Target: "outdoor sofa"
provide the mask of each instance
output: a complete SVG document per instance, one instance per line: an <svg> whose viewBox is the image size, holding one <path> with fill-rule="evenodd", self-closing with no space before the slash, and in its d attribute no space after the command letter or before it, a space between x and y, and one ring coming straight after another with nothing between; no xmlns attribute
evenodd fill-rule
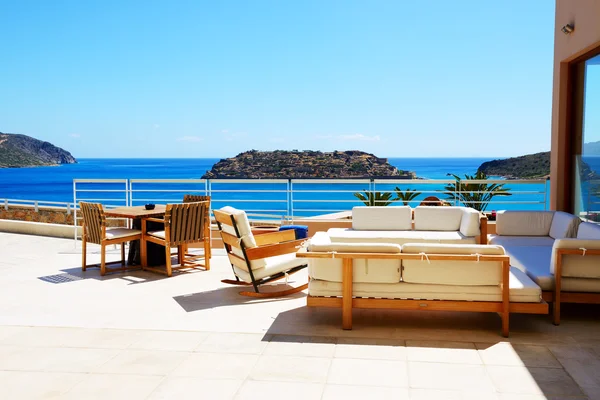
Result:
<svg viewBox="0 0 600 400"><path fill-rule="evenodd" d="M512 266L526 273L543 291L543 298L549 302L553 302L553 323L560 324L560 302L573 303L600 303L600 225L588 222L582 222L578 217L564 212L546 211L499 211L496 217L496 234L489 236L489 244L503 246L510 257Z"/></svg>

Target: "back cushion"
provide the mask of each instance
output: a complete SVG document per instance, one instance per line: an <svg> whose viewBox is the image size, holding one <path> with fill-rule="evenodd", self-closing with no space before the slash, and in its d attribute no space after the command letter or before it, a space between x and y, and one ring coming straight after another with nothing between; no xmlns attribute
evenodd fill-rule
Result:
<svg viewBox="0 0 600 400"><path fill-rule="evenodd" d="M549 236L551 226L554 213L554 211L498 211L496 218L496 232L498 235L519 236Z"/></svg>
<svg viewBox="0 0 600 400"><path fill-rule="evenodd" d="M427 244L405 244L402 248L402 253L415 254L421 254L421 260L402 260L402 280L408 283L454 285L483 286L500 285L502 278L502 261L438 261L428 260L428 255L439 254L458 254L505 255L504 249L500 246L482 245Z"/></svg>
<svg viewBox="0 0 600 400"><path fill-rule="evenodd" d="M376 206L372 207L362 206L352 208L352 226L354 230L412 230L412 221L411 208L407 206L402 206L398 207L392 206Z"/></svg>
<svg viewBox="0 0 600 400"><path fill-rule="evenodd" d="M478 236L480 233L480 212L474 209L466 207L462 207L462 217L460 227L460 231L464 236L471 237Z"/></svg>
<svg viewBox="0 0 600 400"><path fill-rule="evenodd" d="M551 226L549 234L552 238L557 239L568 238L572 238L576 237L577 229L581 221L579 218L571 214L563 212L555 212L553 217Z"/></svg>
<svg viewBox="0 0 600 400"><path fill-rule="evenodd" d="M440 231L459 231L462 218L462 207L446 207L442 206L438 207L430 206L420 206L415 209L415 230Z"/></svg>
<svg viewBox="0 0 600 400"><path fill-rule="evenodd" d="M600 225L588 222L583 222L578 226L577 239L600 239Z"/></svg>
<svg viewBox="0 0 600 400"><path fill-rule="evenodd" d="M236 226L242 239L242 242L246 248L251 248L258 247L252 233L250 224L246 214L243 210L239 210L229 206L227 206L220 209L221 211L233 214ZM251 261L251 267L253 270L265 267L267 262L263 259L260 259ZM223 231L232 235L236 236L235 230L224 224L222 226ZM244 259L244 255L242 251L236 247L232 247L232 252L237 256Z"/></svg>

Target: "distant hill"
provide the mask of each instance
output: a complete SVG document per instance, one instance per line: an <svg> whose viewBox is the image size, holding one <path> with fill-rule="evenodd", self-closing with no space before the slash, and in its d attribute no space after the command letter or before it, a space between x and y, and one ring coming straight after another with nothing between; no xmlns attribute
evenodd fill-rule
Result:
<svg viewBox="0 0 600 400"><path fill-rule="evenodd" d="M547 177L550 175L550 151L522 156L485 162L478 168L489 176L501 176L514 179L523 179ZM600 141L584 143L584 153L589 156L600 155ZM583 174L587 175L595 171L588 171L590 167L585 164Z"/></svg>
<svg viewBox="0 0 600 400"><path fill-rule="evenodd" d="M331 152L309 151L262 151L252 150L238 154L234 158L223 159L216 163L202 178L287 178L383 178L414 179L416 175L412 172L399 170L387 162L386 158L379 158L371 154L359 151L337 151Z"/></svg>
<svg viewBox="0 0 600 400"><path fill-rule="evenodd" d="M17 134L0 133L0 168L28 167L35 166L52 166L62 164L72 164L77 162L75 158L67 151L55 146L48 142L38 140L29 136Z"/></svg>

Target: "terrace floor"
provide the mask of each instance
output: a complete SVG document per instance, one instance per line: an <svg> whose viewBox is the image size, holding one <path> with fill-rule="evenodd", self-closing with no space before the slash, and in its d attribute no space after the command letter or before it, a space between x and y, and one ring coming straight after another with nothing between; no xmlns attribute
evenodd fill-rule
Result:
<svg viewBox="0 0 600 400"><path fill-rule="evenodd" d="M283 299L254 300L237 295L239 288L224 285L219 280L231 277L231 270L223 251L216 250L212 260L212 270L178 274L171 278L140 271L100 276L97 269L80 272L80 249L70 240L0 233L0 399L9 399L223 399L523 399L600 399L600 306L564 306L562 325L553 327L548 316L512 315L510 339L501 338L499 317L493 314L356 310L353 331L341 330L341 310L307 309L303 292ZM90 262L99 261L98 247L90 248ZM306 281L306 275L295 275L293 285ZM118 258L118 250L112 249L110 258Z"/></svg>

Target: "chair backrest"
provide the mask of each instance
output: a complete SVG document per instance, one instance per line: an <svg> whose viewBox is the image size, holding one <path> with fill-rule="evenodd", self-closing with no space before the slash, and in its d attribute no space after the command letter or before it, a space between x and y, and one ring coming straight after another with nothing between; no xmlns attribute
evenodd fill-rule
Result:
<svg viewBox="0 0 600 400"><path fill-rule="evenodd" d="M208 202L194 202L179 204L167 204L165 214L165 240L169 242L171 246L179 245L198 242L203 240L205 232L206 215L208 211Z"/></svg>
<svg viewBox="0 0 600 400"><path fill-rule="evenodd" d="M105 234L106 220L104 213L103 206L99 203L80 202L80 209L83 216L84 229L84 233L86 236L86 241L93 243L100 244L104 238Z"/></svg>
<svg viewBox="0 0 600 400"><path fill-rule="evenodd" d="M210 234L210 208L211 196L199 195L189 194L185 194L183 199L183 203L196 202L208 202L207 208L207 212L205 214L205 227L208 237Z"/></svg>

